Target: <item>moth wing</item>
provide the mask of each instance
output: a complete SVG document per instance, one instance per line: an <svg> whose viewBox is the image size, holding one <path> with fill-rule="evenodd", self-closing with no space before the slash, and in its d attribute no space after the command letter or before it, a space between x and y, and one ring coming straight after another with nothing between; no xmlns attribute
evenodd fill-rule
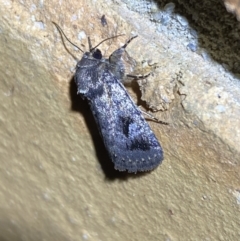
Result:
<svg viewBox="0 0 240 241"><path fill-rule="evenodd" d="M134 103L124 87L120 82L110 71L105 70L100 77L99 83L103 83L101 91L97 91L96 93L92 93L91 98L89 98L92 111L101 134L106 148L114 164L116 170L123 171L127 170L130 172L146 171L151 170L160 164L163 159L163 151L156 137L150 128L150 127L142 115L141 112Z"/></svg>

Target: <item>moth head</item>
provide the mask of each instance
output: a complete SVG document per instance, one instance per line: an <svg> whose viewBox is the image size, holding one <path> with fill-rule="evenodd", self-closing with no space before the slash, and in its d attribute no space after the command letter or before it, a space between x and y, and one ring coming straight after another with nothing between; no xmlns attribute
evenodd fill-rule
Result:
<svg viewBox="0 0 240 241"><path fill-rule="evenodd" d="M89 50L92 55L95 59L102 59L102 54L101 52L97 47L103 43L104 42L111 39L116 38L120 36L123 36L121 35L115 35L117 36L110 37L101 41L101 42L94 47L92 47L91 40L89 36L88 38Z"/></svg>
<svg viewBox="0 0 240 241"><path fill-rule="evenodd" d="M98 49L94 49L93 53L92 51L92 56L96 59L102 59L102 54L100 50Z"/></svg>

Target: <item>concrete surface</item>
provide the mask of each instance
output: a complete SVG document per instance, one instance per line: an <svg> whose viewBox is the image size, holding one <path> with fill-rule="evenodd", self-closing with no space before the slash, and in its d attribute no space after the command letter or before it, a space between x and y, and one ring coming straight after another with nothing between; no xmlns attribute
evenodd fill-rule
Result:
<svg viewBox="0 0 240 241"><path fill-rule="evenodd" d="M239 85L237 81L229 81L228 76L217 63L211 64L199 55L188 50L176 41L170 44L167 35L156 35L149 20L129 10L119 1L78 1L64 2L25 1L17 2L0 0L0 68L1 72L0 91L0 184L0 241L35 240L194 240L238 240L240 227L239 210L240 206L239 143L239 110ZM55 21L61 26L68 37L82 48L87 46L86 36L90 35L95 44L102 39L118 33L124 33L127 37L132 33L139 33L139 38L128 52L141 63L146 59L158 64L155 76L149 80L150 90L157 80L168 95L169 104L154 114L160 119L167 120L170 124L166 126L150 121L150 125L164 148L165 158L162 165L150 173L131 175L115 171L107 155L87 103L76 95L76 88L72 79L76 62L63 46L60 36L51 22ZM127 40L124 36L110 44L106 44L101 47L107 55ZM127 90L137 102L142 104L139 90L136 85ZM81 54L71 46L67 45L71 53L80 58ZM102 27L100 19L104 13L109 24ZM176 80L174 85L168 84L172 79ZM161 37L161 42L155 40Z"/></svg>

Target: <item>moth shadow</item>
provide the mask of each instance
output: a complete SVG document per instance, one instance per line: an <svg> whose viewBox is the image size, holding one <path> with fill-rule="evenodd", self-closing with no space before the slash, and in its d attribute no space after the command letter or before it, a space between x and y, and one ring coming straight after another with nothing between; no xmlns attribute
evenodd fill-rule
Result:
<svg viewBox="0 0 240 241"><path fill-rule="evenodd" d="M139 86L136 80L133 80L129 86L128 84L129 89L130 87L131 89L136 96L137 100L135 101L137 101L136 104L137 106L141 106L145 108L143 109L148 109L148 107L145 101L141 100L141 91Z"/></svg>
<svg viewBox="0 0 240 241"><path fill-rule="evenodd" d="M69 92L72 104L71 107L72 110L78 112L82 115L83 115L86 125L91 135L93 143L94 143L94 148L99 162L105 175L107 180L112 181L116 179L126 180L129 178L136 178L143 175L147 175L147 173L139 173L135 174L126 172L121 172L114 169L114 167L113 163L110 158L105 147L97 126L93 116L87 100L83 100L80 95L77 94L77 87L74 80L74 76L70 81L70 85Z"/></svg>
<svg viewBox="0 0 240 241"><path fill-rule="evenodd" d="M128 83L127 88L131 88L131 89L135 95L136 97L136 104L135 102L136 106L137 106L143 111L148 111L149 109L148 105L147 104L145 100L144 102L141 98L142 95L141 92L139 85L136 80L134 80L129 84ZM146 117L148 116L144 116L145 118L148 122L150 121L154 122L156 121L151 118Z"/></svg>

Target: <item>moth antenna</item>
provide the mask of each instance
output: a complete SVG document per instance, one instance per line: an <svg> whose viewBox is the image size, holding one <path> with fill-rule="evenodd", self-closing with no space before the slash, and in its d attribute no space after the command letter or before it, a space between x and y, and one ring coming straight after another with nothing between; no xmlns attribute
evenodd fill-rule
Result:
<svg viewBox="0 0 240 241"><path fill-rule="evenodd" d="M92 48L91 40L89 36L88 38L89 49L91 53L96 47L94 48Z"/></svg>
<svg viewBox="0 0 240 241"><path fill-rule="evenodd" d="M52 22L57 28L60 33L63 34L63 35L70 44L71 44L83 53L85 52L77 46L77 45L70 41L61 28L58 24L52 21Z"/></svg>
<svg viewBox="0 0 240 241"><path fill-rule="evenodd" d="M89 48L90 52L93 52L94 50L95 49L104 42L111 39L116 38L120 36L123 36L125 34L121 34L119 35L118 35L111 37L108 38L103 40L98 44L94 47L92 49L90 38L89 39Z"/></svg>
<svg viewBox="0 0 240 241"><path fill-rule="evenodd" d="M139 36L137 35L136 35L132 37L122 46L122 48L126 48L129 43L135 38Z"/></svg>

